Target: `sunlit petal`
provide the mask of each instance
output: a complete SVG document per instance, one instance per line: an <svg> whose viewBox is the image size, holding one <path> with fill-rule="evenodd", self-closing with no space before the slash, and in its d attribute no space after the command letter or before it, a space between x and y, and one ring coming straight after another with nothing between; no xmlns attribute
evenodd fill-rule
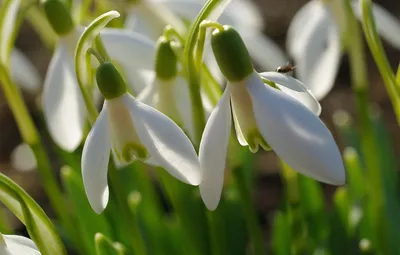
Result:
<svg viewBox="0 0 400 255"><path fill-rule="evenodd" d="M341 185L345 183L345 172L341 156L337 146L330 132L320 119L299 102L293 98L280 91L264 85L257 75L253 75L249 78L248 85L248 90L253 102L254 112L261 133L279 157L292 168L297 171L313 178L319 181L336 185Z"/></svg>
<svg viewBox="0 0 400 255"><path fill-rule="evenodd" d="M206 206L210 210L215 210L220 200L223 187L224 173L228 144L230 135L231 123L230 90L228 85L219 102L211 114L207 122L201 141L199 155L201 167L203 175L202 181L199 186L201 196Z"/></svg>
<svg viewBox="0 0 400 255"><path fill-rule="evenodd" d="M101 213L105 208L108 202L109 192L107 178L108 166L111 146L110 135L109 136L110 130L108 122L108 114L107 103L106 101L100 114L87 137L86 141L83 148L81 165L82 169L82 175L87 197L91 206L96 213Z"/></svg>
<svg viewBox="0 0 400 255"><path fill-rule="evenodd" d="M32 63L22 52L15 48L11 52L11 73L13 78L20 86L22 88L33 93L38 92L40 89L41 83L41 79L38 72L36 68Z"/></svg>
<svg viewBox="0 0 400 255"><path fill-rule="evenodd" d="M400 50L400 20L394 16L389 12L385 9L376 3L372 3L372 12L375 22L376 28L379 34L393 46ZM358 17L361 21L362 17L361 7L358 0L352 3L354 12L357 17Z"/></svg>
<svg viewBox="0 0 400 255"><path fill-rule="evenodd" d="M286 42L286 46L288 50L289 54L294 55L301 50L302 46L302 42L304 42L308 35L313 29L314 26L323 15L323 3L318 0L312 0L301 7L292 20L288 29Z"/></svg>
<svg viewBox="0 0 400 255"><path fill-rule="evenodd" d="M76 149L81 142L83 134L84 121L86 116L86 110L84 106L83 99L77 81L74 70L72 57L61 42L50 63L44 83L43 99L43 107L44 115L50 134L57 145L68 151L72 151Z"/></svg>
<svg viewBox="0 0 400 255"><path fill-rule="evenodd" d="M263 72L265 73L260 73L260 77L261 76L269 80L274 82L280 89L280 90L296 99L306 106L306 107L317 115L320 115L321 111L321 106L319 102L315 98L310 91L302 82L287 75L275 72Z"/></svg>
<svg viewBox="0 0 400 255"><path fill-rule="evenodd" d="M148 83L148 85L138 94L136 98L137 100L153 107L155 107L156 99L158 95L157 94L157 87L154 81L154 79L152 82Z"/></svg>
<svg viewBox="0 0 400 255"><path fill-rule="evenodd" d="M146 80L141 71L152 70L154 67L154 63L155 45L153 41L139 34L119 29L103 29L101 33L102 38L107 51L111 58L115 62L127 79L127 83L131 88L134 93L138 94L146 85Z"/></svg>
<svg viewBox="0 0 400 255"><path fill-rule="evenodd" d="M199 161L193 146L190 141L181 129L169 118L165 115L151 107L144 104L136 100L131 96L126 94L123 99L125 103L131 112L134 126L141 141L146 147L150 154L159 165L163 167L173 176L183 182L194 185L198 185L201 180L201 175Z"/></svg>
<svg viewBox="0 0 400 255"><path fill-rule="evenodd" d="M37 255L41 254L36 246L31 239L22 236L12 235L3 235L4 240L6 245L5 250L6 253L3 255L33 255ZM0 254L3 254L1 249L0 247Z"/></svg>

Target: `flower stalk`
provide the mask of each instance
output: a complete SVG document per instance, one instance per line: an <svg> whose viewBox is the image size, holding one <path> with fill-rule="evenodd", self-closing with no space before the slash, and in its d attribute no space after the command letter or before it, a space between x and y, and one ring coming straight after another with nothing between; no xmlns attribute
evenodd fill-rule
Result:
<svg viewBox="0 0 400 255"><path fill-rule="evenodd" d="M377 31L374 20L372 15L371 0L363 0L360 1L362 12L362 25L364 30L364 34L367 42L382 78L386 87L387 92L393 105L394 110L398 122L400 125L400 84L396 82L396 78L390 66L389 62L387 58Z"/></svg>

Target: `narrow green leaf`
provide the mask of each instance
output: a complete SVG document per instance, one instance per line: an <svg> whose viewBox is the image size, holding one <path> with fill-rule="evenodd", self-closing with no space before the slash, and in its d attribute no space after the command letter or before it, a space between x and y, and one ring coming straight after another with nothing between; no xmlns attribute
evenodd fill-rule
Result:
<svg viewBox="0 0 400 255"><path fill-rule="evenodd" d="M19 8L20 8L21 0L5 0L2 5L0 11L0 60L2 64L6 66L9 64L9 61L13 40L16 27Z"/></svg>
<svg viewBox="0 0 400 255"><path fill-rule="evenodd" d="M61 173L62 181L67 193L73 209L76 219L78 223L76 227L79 228L79 234L87 254L93 254L95 250L95 246L93 241L93 237L96 233L100 232L109 235L109 227L105 218L104 214L100 215L96 214L92 209L88 201L84 190L83 183L81 178L76 171L69 167L66 166L62 168Z"/></svg>
<svg viewBox="0 0 400 255"><path fill-rule="evenodd" d="M347 178L347 184L349 195L353 202L359 201L362 197L366 195L365 182L364 175L359 156L356 150L352 147L348 147L343 151L343 156L346 168Z"/></svg>
<svg viewBox="0 0 400 255"><path fill-rule="evenodd" d="M273 220L272 234L273 232L272 241L272 249L274 254L279 255L288 255L292 254L291 249L292 245L291 234L291 225L290 221L287 216L284 212L278 211L275 215L274 222Z"/></svg>
<svg viewBox="0 0 400 255"><path fill-rule="evenodd" d="M43 255L66 254L65 249L51 221L37 203L23 190L15 183L7 177L0 173L0 201L17 217L26 225L32 239L38 246Z"/></svg>

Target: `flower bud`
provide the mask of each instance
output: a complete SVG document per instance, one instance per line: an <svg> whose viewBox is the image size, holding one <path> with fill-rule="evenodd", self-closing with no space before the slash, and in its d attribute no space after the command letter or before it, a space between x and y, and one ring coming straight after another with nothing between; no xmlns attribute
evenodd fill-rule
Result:
<svg viewBox="0 0 400 255"><path fill-rule="evenodd" d="M100 91L105 99L110 99L117 98L127 92L126 85L122 77L114 65L110 62L107 62L100 64L96 71L96 80Z"/></svg>
<svg viewBox="0 0 400 255"><path fill-rule="evenodd" d="M55 31L58 35L64 35L69 33L74 27L74 23L70 12L66 5L61 1L59 0L43 0L42 3L45 14L50 24Z"/></svg>
<svg viewBox="0 0 400 255"><path fill-rule="evenodd" d="M162 36L158 39L156 47L155 68L157 78L164 80L170 80L171 78L175 78L177 75L177 57L174 52L171 46L171 41L167 40L164 36Z"/></svg>
<svg viewBox="0 0 400 255"><path fill-rule="evenodd" d="M214 55L222 73L226 77L228 81L241 81L253 72L253 67L252 63L251 58L245 45L242 39L239 34L236 30L229 26L224 26L224 30L220 30L216 29L212 34L211 43Z"/></svg>

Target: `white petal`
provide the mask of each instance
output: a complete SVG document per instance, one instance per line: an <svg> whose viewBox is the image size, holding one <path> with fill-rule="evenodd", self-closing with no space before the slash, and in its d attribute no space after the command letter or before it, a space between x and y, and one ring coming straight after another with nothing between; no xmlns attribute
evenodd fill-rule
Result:
<svg viewBox="0 0 400 255"><path fill-rule="evenodd" d="M3 235L7 247L5 248L6 253L4 255L39 255L40 253L37 248L33 241L28 238L22 236L12 235ZM3 255L3 254L0 248L0 253Z"/></svg>
<svg viewBox="0 0 400 255"><path fill-rule="evenodd" d="M274 82L280 89L280 90L296 99L306 106L306 107L317 115L320 115L321 111L321 106L319 102L315 98L310 91L302 82L287 75L275 72L263 72L265 73L260 73L260 77L261 76L269 80Z"/></svg>
<svg viewBox="0 0 400 255"><path fill-rule="evenodd" d="M400 23L399 19L394 16L386 10L377 4L372 2L372 12L375 22L378 33L385 39L394 47L400 50ZM358 1L352 3L355 14L362 21L362 13L360 4L359 5Z"/></svg>
<svg viewBox="0 0 400 255"><path fill-rule="evenodd" d="M298 101L280 91L264 85L257 75L252 75L248 81L248 90L253 102L254 112L260 131L265 139L271 146L278 156L292 168L297 171L313 178L319 181L336 185L341 185L345 183L345 172L340 152L330 132L321 120Z"/></svg>
<svg viewBox="0 0 400 255"><path fill-rule="evenodd" d="M109 192L107 178L108 166L111 148L110 133L108 121L108 114L107 101L105 103L102 110L86 139L83 149L81 166L82 168L82 175L86 193L90 204L94 211L99 214L104 210L107 205L109 197Z"/></svg>
<svg viewBox="0 0 400 255"><path fill-rule="evenodd" d="M128 85L130 86L134 93L138 94L146 85L144 77L142 77L141 71L151 70L154 68L155 48L154 42L147 38L139 34L119 29L102 29L101 35L106 49L111 58L116 62L118 66L122 68L121 70L126 77Z"/></svg>
<svg viewBox="0 0 400 255"><path fill-rule="evenodd" d="M138 95L136 98L137 100L146 104L150 106L155 107L155 105L157 94L157 88L155 83L154 80L146 86Z"/></svg>
<svg viewBox="0 0 400 255"><path fill-rule="evenodd" d="M44 84L43 99L43 106L44 116L51 136L58 146L68 151L72 151L76 149L81 142L83 135L83 131L86 114L86 110L84 106L83 99L77 81L74 70L72 57L69 53L64 45L60 43L53 56L48 69Z"/></svg>
<svg viewBox="0 0 400 255"><path fill-rule="evenodd" d="M302 50L297 47L302 43L313 28L314 25L318 23L317 20L321 18L322 13L321 13L323 5L324 4L317 0L312 0L301 7L292 20L288 29L286 41L286 46L288 50L289 54L293 55L300 50Z"/></svg>
<svg viewBox="0 0 400 255"><path fill-rule="evenodd" d="M185 129L188 133L191 138L195 137L194 136L194 130L192 116L192 110L189 91L188 85L185 80L181 77L177 77L176 83L174 87L174 91L177 107Z"/></svg>
<svg viewBox="0 0 400 255"><path fill-rule="evenodd" d="M41 80L38 72L36 68L32 63L22 52L15 48L14 48L11 55L11 73L13 78L20 86L22 88L33 93L38 92L40 89L41 84Z"/></svg>
<svg viewBox="0 0 400 255"><path fill-rule="evenodd" d="M279 46L274 43L270 38L264 35L260 32L243 31L239 31L245 44L248 49L251 56L257 64L261 66L263 70L273 70L277 67L287 62L287 58Z"/></svg>
<svg viewBox="0 0 400 255"><path fill-rule="evenodd" d="M303 57L306 62L304 66L309 66L311 67L309 72L307 78L303 80L304 82L312 92L315 97L320 100L326 96L330 91L333 87L338 70L341 57L341 43L339 34L336 28L333 26L328 29L327 42L327 47L321 54L316 57L317 61L313 60L310 55L306 56L306 52L309 52L318 47L312 44L314 43L309 44L307 48L304 53ZM299 62L299 66L303 63ZM320 29L326 29L325 27Z"/></svg>
<svg viewBox="0 0 400 255"><path fill-rule="evenodd" d="M7 54L9 49L10 44L9 41L13 36L14 31L15 27L15 23L17 22L17 18L21 0L15 0L13 1L8 1L8 5L7 7L2 2L2 9L7 8L7 13L1 13L5 15L0 18L1 29L0 27L0 29L1 35L0 33L0 38L2 38L0 48L0 61L4 64L8 64L8 61L9 55Z"/></svg>
<svg viewBox="0 0 400 255"><path fill-rule="evenodd" d="M306 27L302 29L303 35L299 38L295 38L292 44L288 44L290 54L291 54L294 59L296 66L296 74L307 86L318 100L322 99L332 88L338 70L341 53L341 46L339 34L329 11L321 3L317 9L319 11L314 11L310 18L313 22L308 22Z"/></svg>
<svg viewBox="0 0 400 255"><path fill-rule="evenodd" d="M144 104L136 100L128 94L123 97L124 102L131 112L134 126L141 142L145 145L150 154L158 164L166 169L174 177L186 183L194 185L198 185L201 180L201 175L199 161L195 150L190 141L181 129L169 118L165 115L151 107Z"/></svg>
<svg viewBox="0 0 400 255"><path fill-rule="evenodd" d="M206 206L210 210L215 210L219 203L223 187L224 175L228 144L229 140L232 120L231 119L230 94L230 88L228 85L220 100L208 119L201 141L199 155L201 167L203 174L202 181L199 186L201 196Z"/></svg>

